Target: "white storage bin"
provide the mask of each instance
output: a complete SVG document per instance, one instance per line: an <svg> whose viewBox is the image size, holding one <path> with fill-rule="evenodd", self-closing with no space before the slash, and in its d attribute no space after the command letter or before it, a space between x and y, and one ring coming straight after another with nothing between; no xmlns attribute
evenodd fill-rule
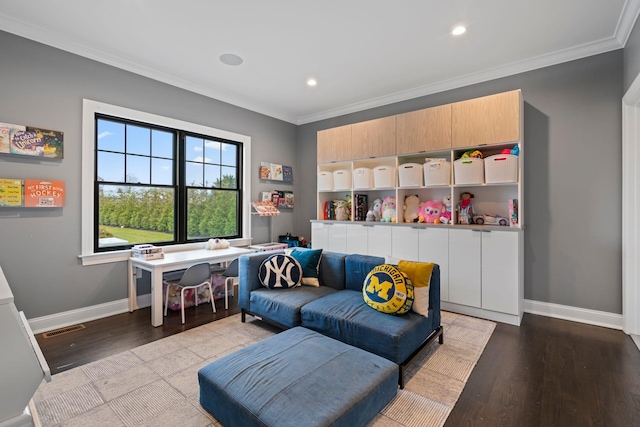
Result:
<svg viewBox="0 0 640 427"><path fill-rule="evenodd" d="M353 174L353 189L368 189L373 188L374 184L373 179L373 174L372 169L363 167L354 169Z"/></svg>
<svg viewBox="0 0 640 427"><path fill-rule="evenodd" d="M419 186L423 186L423 169L422 165L415 163L407 163L399 166L398 173L399 171L399 187Z"/></svg>
<svg viewBox="0 0 640 427"><path fill-rule="evenodd" d="M395 187L396 180L395 179L395 167L393 166L382 165L374 168L374 188L384 188Z"/></svg>
<svg viewBox="0 0 640 427"><path fill-rule="evenodd" d="M443 185L450 185L451 171L451 166L450 162L443 160L426 159L426 163L423 164L424 176L424 186Z"/></svg>
<svg viewBox="0 0 640 427"><path fill-rule="evenodd" d="M462 158L454 161L454 182L456 185L461 184L480 184L484 183L484 161L480 158Z"/></svg>
<svg viewBox="0 0 640 427"><path fill-rule="evenodd" d="M337 170L333 172L334 190L347 190L351 189L352 182L351 173L349 170L345 170L341 169L342 170Z"/></svg>
<svg viewBox="0 0 640 427"><path fill-rule="evenodd" d="M487 157L484 161L485 165L485 183L496 183L517 182L518 176L518 157L510 154L499 154L497 155Z"/></svg>
<svg viewBox="0 0 640 427"><path fill-rule="evenodd" d="M334 187L333 173L331 172L323 171L318 173L318 191L333 191Z"/></svg>

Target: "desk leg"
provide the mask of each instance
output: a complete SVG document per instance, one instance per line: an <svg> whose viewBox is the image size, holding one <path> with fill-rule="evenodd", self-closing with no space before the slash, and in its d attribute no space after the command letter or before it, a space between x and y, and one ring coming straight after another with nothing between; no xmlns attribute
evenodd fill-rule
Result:
<svg viewBox="0 0 640 427"><path fill-rule="evenodd" d="M137 298L137 281L135 273L135 269L133 268L132 263L128 260L128 303L129 313L138 309Z"/></svg>
<svg viewBox="0 0 640 427"><path fill-rule="evenodd" d="M155 267L151 272L151 309L151 315L152 317L151 322L154 327L162 326L163 322L162 287L163 289L162 280L162 271L160 267Z"/></svg>

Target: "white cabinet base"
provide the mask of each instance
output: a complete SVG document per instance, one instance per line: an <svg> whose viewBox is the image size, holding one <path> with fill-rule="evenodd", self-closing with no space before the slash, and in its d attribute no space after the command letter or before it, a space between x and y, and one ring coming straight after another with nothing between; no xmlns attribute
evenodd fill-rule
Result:
<svg viewBox="0 0 640 427"><path fill-rule="evenodd" d="M508 324L520 326L522 318L522 312L518 315L512 315L483 309L442 301L441 302L441 310L462 314Z"/></svg>

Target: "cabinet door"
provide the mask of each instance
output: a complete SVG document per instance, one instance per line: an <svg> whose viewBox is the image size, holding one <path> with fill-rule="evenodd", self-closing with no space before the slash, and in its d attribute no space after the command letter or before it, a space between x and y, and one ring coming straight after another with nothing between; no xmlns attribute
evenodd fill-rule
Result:
<svg viewBox="0 0 640 427"><path fill-rule="evenodd" d="M328 251L343 253L347 253L347 229L346 231L347 224L330 223L326 223L325 225L328 231L327 234L327 242L326 246Z"/></svg>
<svg viewBox="0 0 640 427"><path fill-rule="evenodd" d="M482 308L495 311L518 315L520 306L519 283L519 241L521 233L504 231L482 232Z"/></svg>
<svg viewBox="0 0 640 427"><path fill-rule="evenodd" d="M411 227L398 226L394 226L392 230L392 242L391 255L395 258L406 260L415 261L419 261L419 229Z"/></svg>
<svg viewBox="0 0 640 427"><path fill-rule="evenodd" d="M390 226L375 225L373 226L367 226L368 230L368 249L367 254L373 256L385 257L391 255L392 227Z"/></svg>
<svg viewBox="0 0 640 427"><path fill-rule="evenodd" d="M454 148L520 141L520 102L521 91L513 91L456 103L452 104L452 147Z"/></svg>
<svg viewBox="0 0 640 427"><path fill-rule="evenodd" d="M451 149L452 130L451 125L451 104L445 105L402 114L396 116L396 123L397 135L396 150L397 154L406 154L427 151Z"/></svg>
<svg viewBox="0 0 640 427"><path fill-rule="evenodd" d="M439 265L440 269L440 278L441 300L449 302L449 229L429 228L420 229L419 236L419 261L424 262L433 262Z"/></svg>
<svg viewBox="0 0 640 427"><path fill-rule="evenodd" d="M346 227L346 253L351 254L360 254L367 255L368 247L368 232L370 227L360 224L348 224Z"/></svg>
<svg viewBox="0 0 640 427"><path fill-rule="evenodd" d="M395 116L391 116L384 118L357 123L352 125L352 144L353 158L363 158L393 156L396 152L396 120Z"/></svg>
<svg viewBox="0 0 640 427"><path fill-rule="evenodd" d="M318 131L317 136L317 156L319 164L352 159L352 153L351 149L352 145L352 125L344 126Z"/></svg>
<svg viewBox="0 0 640 427"><path fill-rule="evenodd" d="M313 249L322 249L327 250L328 238L328 227L325 227L326 224L321 223L317 223L313 222L312 225L312 229L311 244Z"/></svg>
<svg viewBox="0 0 640 427"><path fill-rule="evenodd" d="M459 230L449 229L449 302L481 308L481 254L482 232L471 230Z"/></svg>

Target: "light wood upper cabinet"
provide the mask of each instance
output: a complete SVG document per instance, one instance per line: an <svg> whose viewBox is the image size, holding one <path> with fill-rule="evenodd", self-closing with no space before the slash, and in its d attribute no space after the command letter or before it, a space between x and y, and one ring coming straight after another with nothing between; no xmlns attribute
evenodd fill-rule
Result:
<svg viewBox="0 0 640 427"><path fill-rule="evenodd" d="M520 125L521 91L517 90L452 104L452 147L454 148L520 141Z"/></svg>
<svg viewBox="0 0 640 427"><path fill-rule="evenodd" d="M352 143L354 159L391 156L396 155L396 116L389 117L357 123L352 125Z"/></svg>
<svg viewBox="0 0 640 427"><path fill-rule="evenodd" d="M317 136L317 160L319 164L352 159L352 124L344 126L318 131Z"/></svg>
<svg viewBox="0 0 640 427"><path fill-rule="evenodd" d="M398 115L396 117L396 154L406 154L426 151L445 150L451 148L452 129L451 124L451 114L452 109L451 104L434 107Z"/></svg>

